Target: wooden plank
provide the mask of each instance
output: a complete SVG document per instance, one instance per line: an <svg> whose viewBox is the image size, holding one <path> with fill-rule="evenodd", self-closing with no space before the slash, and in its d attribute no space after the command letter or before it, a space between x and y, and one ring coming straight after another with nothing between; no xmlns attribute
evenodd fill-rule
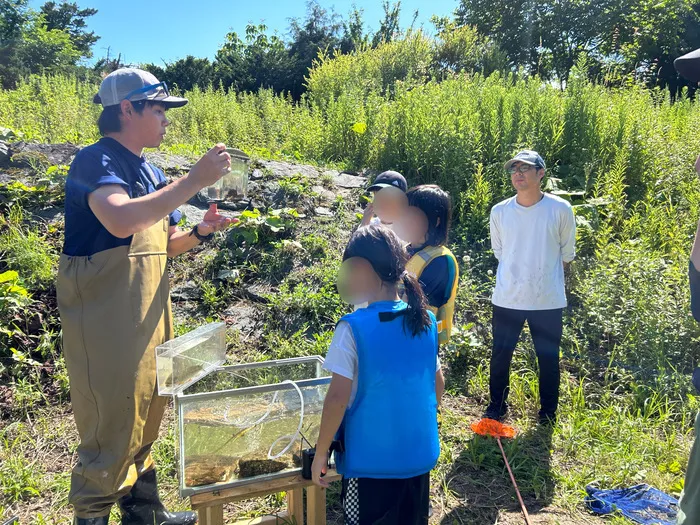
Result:
<svg viewBox="0 0 700 525"><path fill-rule="evenodd" d="M191 507L195 510L214 505L222 505L229 502L237 501L259 497L275 493L283 492L287 492L296 488L303 488L312 485L312 481L303 479L300 475L292 475L286 477L258 482L230 488L197 494L190 497ZM342 478L335 470L330 470L325 478L331 481L336 481Z"/></svg>
<svg viewBox="0 0 700 525"><path fill-rule="evenodd" d="M233 525L280 525L287 522L289 515L287 511L283 511L276 515L271 515L253 519L249 520L236 521Z"/></svg>
<svg viewBox="0 0 700 525"><path fill-rule="evenodd" d="M326 525L326 489L313 485L308 487L306 492L307 500L307 525Z"/></svg>
<svg viewBox="0 0 700 525"><path fill-rule="evenodd" d="M287 503L289 515L295 525L304 525L304 521L303 488L299 487L291 490L287 492Z"/></svg>
<svg viewBox="0 0 700 525"><path fill-rule="evenodd" d="M208 507L202 508L198 510L199 525L224 525L223 512L223 505L215 505Z"/></svg>

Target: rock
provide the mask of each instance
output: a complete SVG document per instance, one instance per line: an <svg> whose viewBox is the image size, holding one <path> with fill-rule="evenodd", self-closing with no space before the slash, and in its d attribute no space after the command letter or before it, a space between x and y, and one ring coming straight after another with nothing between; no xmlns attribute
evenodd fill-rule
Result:
<svg viewBox="0 0 700 525"><path fill-rule="evenodd" d="M337 186L348 189L363 188L367 183L367 178L363 176L356 175L352 175L347 173L341 173L333 177L333 183Z"/></svg>
<svg viewBox="0 0 700 525"><path fill-rule="evenodd" d="M188 224L193 225L197 224L202 221L208 209L208 205L198 204L200 203L194 204L192 199L190 203L183 205L178 208L185 217L186 217ZM219 213L223 216L231 218L236 218L241 214L234 211L220 208Z"/></svg>
<svg viewBox="0 0 700 525"><path fill-rule="evenodd" d="M226 320L232 327L237 329L244 335L252 334L255 330L259 322L263 317L260 311L252 305L247 303L237 303L232 305L222 313Z"/></svg>
<svg viewBox="0 0 700 525"><path fill-rule="evenodd" d="M43 144L22 142L18 142L11 145L10 152L14 164L16 155L20 160L24 157L28 158L33 156L39 158L45 158L50 165L69 165L80 148L70 143L56 144ZM20 161L20 167L30 167L24 161Z"/></svg>
<svg viewBox="0 0 700 525"><path fill-rule="evenodd" d="M336 194L325 187L316 185L311 188L311 191L317 194L323 202L327 202L329 203L334 201L336 197Z"/></svg>
<svg viewBox="0 0 700 525"><path fill-rule="evenodd" d="M200 292L199 287L192 281L187 281L180 285L173 287L170 294L172 299L176 301L195 301L199 300Z"/></svg>
<svg viewBox="0 0 700 525"><path fill-rule="evenodd" d="M327 208L323 207L318 207L314 208L314 213L318 216L324 216L331 217L333 216L333 212Z"/></svg>
<svg viewBox="0 0 700 525"><path fill-rule="evenodd" d="M216 278L218 280L234 282L240 277L240 271L236 269L223 269L218 272Z"/></svg>
<svg viewBox="0 0 700 525"><path fill-rule="evenodd" d="M40 210L33 212L34 216L43 220L51 224L57 223L63 221L64 217L64 207L49 206Z"/></svg>
<svg viewBox="0 0 700 525"><path fill-rule="evenodd" d="M147 160L151 163L160 168L167 174L172 175L183 175L190 171L194 163L189 159L183 156L157 151L153 152L148 152L146 155Z"/></svg>
<svg viewBox="0 0 700 525"><path fill-rule="evenodd" d="M252 181L256 181L264 179L265 176L261 169L254 169L248 178Z"/></svg>
<svg viewBox="0 0 700 525"><path fill-rule="evenodd" d="M338 175L339 172L335 170L329 170L305 164L295 164L272 160L270 161L258 161L258 165L272 173L275 178L288 178L301 175L305 177L314 179L325 175L333 177Z"/></svg>
<svg viewBox="0 0 700 525"><path fill-rule="evenodd" d="M0 168L8 165L10 161L10 150L9 146L6 142L0 141Z"/></svg>

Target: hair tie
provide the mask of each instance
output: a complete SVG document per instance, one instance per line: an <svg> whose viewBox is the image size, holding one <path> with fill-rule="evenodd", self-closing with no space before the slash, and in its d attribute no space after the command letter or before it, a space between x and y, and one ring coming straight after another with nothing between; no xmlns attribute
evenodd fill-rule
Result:
<svg viewBox="0 0 700 525"><path fill-rule="evenodd" d="M409 272L406 270L404 270L400 276L400 279L403 280L409 276Z"/></svg>

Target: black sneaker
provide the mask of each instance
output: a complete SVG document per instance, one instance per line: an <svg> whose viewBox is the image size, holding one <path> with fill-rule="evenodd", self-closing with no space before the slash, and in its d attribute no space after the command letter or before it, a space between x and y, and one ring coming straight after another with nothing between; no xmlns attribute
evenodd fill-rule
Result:
<svg viewBox="0 0 700 525"><path fill-rule="evenodd" d="M494 405L489 405L483 415L484 418L491 419L497 421L501 421L507 413L507 407L500 409Z"/></svg>
<svg viewBox="0 0 700 525"><path fill-rule="evenodd" d="M555 426L557 419L555 414L540 412L538 418L538 424L544 426Z"/></svg>

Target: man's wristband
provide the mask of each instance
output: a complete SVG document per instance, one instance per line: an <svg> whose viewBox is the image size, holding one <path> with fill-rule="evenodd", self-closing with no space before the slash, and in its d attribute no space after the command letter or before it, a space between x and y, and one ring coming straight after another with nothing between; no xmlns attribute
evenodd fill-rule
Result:
<svg viewBox="0 0 700 525"><path fill-rule="evenodd" d="M213 232L210 234L206 236L201 235L198 230L198 225L195 225L193 229L191 230L190 235L191 236L195 236L200 242L204 243L210 241L214 238L214 234Z"/></svg>

